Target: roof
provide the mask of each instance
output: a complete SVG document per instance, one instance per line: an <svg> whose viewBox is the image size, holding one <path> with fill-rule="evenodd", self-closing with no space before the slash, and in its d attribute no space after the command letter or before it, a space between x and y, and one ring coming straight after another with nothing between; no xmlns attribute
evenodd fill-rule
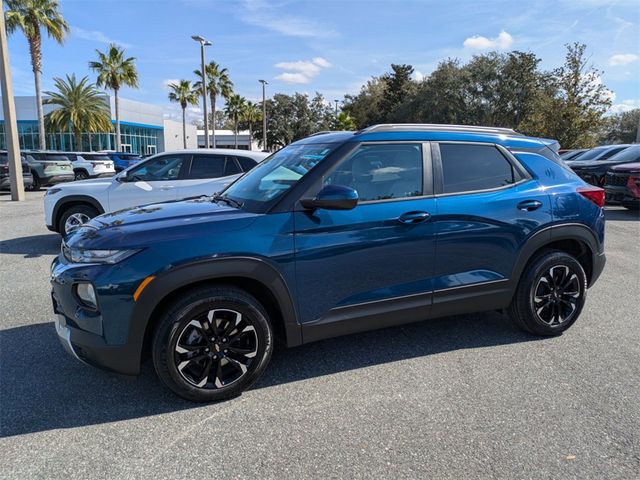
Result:
<svg viewBox="0 0 640 480"><path fill-rule="evenodd" d="M382 124L373 126L354 132L319 132L311 136L296 142L298 144L309 144L340 143L352 141L442 141L470 141L495 143L512 148L538 148L542 146L557 147L557 142L553 140L528 137L511 129L492 127L457 125L431 124Z"/></svg>
<svg viewBox="0 0 640 480"><path fill-rule="evenodd" d="M197 148L199 149L194 149L178 150L158 153L158 155L179 153L196 154L204 154L219 155L223 154L228 155L239 155L249 157L258 160L262 160L271 154L269 153L253 150L217 148L213 149Z"/></svg>

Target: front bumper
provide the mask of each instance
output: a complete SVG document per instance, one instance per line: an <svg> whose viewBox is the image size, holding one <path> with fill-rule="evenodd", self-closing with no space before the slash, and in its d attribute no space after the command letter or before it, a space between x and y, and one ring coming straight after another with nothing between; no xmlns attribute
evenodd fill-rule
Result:
<svg viewBox="0 0 640 480"><path fill-rule="evenodd" d="M9 176L4 177L0 178L0 190L10 189L11 185L11 181ZM23 183L25 187L30 187L33 183L33 179L31 175L25 176L23 173Z"/></svg>
<svg viewBox="0 0 640 480"><path fill-rule="evenodd" d="M628 187L624 186L605 186L605 193L606 197L605 199L607 204L614 205L636 205L640 204L640 197L634 195L634 193Z"/></svg>

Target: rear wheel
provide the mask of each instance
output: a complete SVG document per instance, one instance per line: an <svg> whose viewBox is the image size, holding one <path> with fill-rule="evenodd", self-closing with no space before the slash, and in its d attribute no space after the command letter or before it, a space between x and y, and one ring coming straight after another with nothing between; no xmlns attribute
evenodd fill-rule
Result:
<svg viewBox="0 0 640 480"><path fill-rule="evenodd" d="M76 205L73 205L66 209L61 216L58 225L58 232L63 235L67 235L75 230L95 217L99 215L99 213L95 207L85 204L80 204Z"/></svg>
<svg viewBox="0 0 640 480"><path fill-rule="evenodd" d="M623 205L625 208L632 211L636 211L640 210L640 203L635 203L637 204L627 204Z"/></svg>
<svg viewBox="0 0 640 480"><path fill-rule="evenodd" d="M85 180L89 178L89 176L87 172L83 170L79 170L75 172L75 176L74 180L78 181L79 180Z"/></svg>
<svg viewBox="0 0 640 480"><path fill-rule="evenodd" d="M585 272L580 263L572 256L564 252L555 250L547 250L542 252L530 262L522 276L514 297L508 311L510 316L516 325L525 330L538 335L558 335L570 327L578 319L586 299L587 281Z"/></svg>
<svg viewBox="0 0 640 480"><path fill-rule="evenodd" d="M259 302L245 291L232 287L216 287L210 286L196 289L181 296L170 306L161 318L154 334L152 350L154 366L159 377L165 385L180 396L191 401L206 402L221 400L239 395L257 380L268 364L273 348L273 336L267 313Z"/></svg>

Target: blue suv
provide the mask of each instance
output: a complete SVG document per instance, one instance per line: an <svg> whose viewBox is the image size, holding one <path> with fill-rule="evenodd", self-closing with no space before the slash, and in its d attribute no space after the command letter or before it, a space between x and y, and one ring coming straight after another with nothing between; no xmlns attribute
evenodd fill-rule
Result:
<svg viewBox="0 0 640 480"><path fill-rule="evenodd" d="M585 303L587 289L599 278L604 266L604 190L585 183L559 160L556 141L527 137L508 129L438 125L376 125L357 132L322 132L285 147L220 192L204 197L138 207L96 217L64 239L61 253L52 266L52 294L58 335L68 352L87 363L129 376L139 374L141 362L150 354L159 378L178 395L197 402L230 398L248 388L266 368L277 338L290 347L330 337L450 315L499 309L521 328L536 335L559 335L576 321Z"/></svg>

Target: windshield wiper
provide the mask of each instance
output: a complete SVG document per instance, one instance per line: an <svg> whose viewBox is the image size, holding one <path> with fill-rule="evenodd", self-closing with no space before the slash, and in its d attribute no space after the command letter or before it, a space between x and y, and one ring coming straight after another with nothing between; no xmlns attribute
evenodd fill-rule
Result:
<svg viewBox="0 0 640 480"><path fill-rule="evenodd" d="M218 201L222 201L228 204L229 205L239 209L243 206L243 203L234 199L218 194L214 194L212 198L212 201L217 203Z"/></svg>

